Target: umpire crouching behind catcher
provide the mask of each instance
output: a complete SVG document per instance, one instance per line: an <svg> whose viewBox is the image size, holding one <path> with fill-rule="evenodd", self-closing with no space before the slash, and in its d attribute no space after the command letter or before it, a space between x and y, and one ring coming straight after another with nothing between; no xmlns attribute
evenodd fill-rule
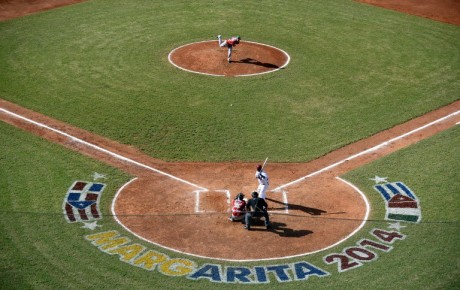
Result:
<svg viewBox="0 0 460 290"><path fill-rule="evenodd" d="M271 225L269 219L268 211L268 206L265 200L261 198L258 197L258 193L254 191L251 195L253 197L247 202L246 207L245 224L244 228L248 230L250 230L251 226L252 218L257 217L261 217L263 216L265 220L265 225L267 229L271 229Z"/></svg>

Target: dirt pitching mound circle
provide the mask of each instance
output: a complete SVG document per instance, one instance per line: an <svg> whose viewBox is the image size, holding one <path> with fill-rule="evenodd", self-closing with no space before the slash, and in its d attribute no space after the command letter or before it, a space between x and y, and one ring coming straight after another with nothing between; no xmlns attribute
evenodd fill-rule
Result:
<svg viewBox="0 0 460 290"><path fill-rule="evenodd" d="M206 41L188 44L177 48L171 51L168 57L171 64L183 70L195 73L216 76L249 76L263 74L277 71L284 68L288 65L290 58L288 54L282 50L275 47L254 42L244 41L237 45L233 49L231 64L227 62L227 48L220 47L217 40L214 41Z"/></svg>

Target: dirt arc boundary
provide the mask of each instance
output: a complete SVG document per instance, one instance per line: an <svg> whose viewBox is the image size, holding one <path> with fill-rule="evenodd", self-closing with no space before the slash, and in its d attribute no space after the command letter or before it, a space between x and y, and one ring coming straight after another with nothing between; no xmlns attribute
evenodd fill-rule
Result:
<svg viewBox="0 0 460 290"><path fill-rule="evenodd" d="M169 62L174 66L182 70L189 72L211 76L232 76L234 77L253 76L275 72L283 69L287 67L290 61L290 57L288 53L279 48L265 44L249 41L243 41L233 48L231 63L227 62L227 48L219 47L217 40L208 40L183 45L172 50L168 55Z"/></svg>

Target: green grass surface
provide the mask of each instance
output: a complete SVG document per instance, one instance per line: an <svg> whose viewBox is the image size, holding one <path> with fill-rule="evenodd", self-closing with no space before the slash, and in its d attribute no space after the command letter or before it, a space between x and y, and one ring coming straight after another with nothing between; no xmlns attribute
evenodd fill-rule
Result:
<svg viewBox="0 0 460 290"><path fill-rule="evenodd" d="M389 273L384 268L390 266L394 271L407 275L407 279L399 279L397 289L455 289L460 284L460 250L458 246L460 242L460 218L459 214L460 202L456 197L459 191L460 184L460 129L457 125L455 128L442 132L436 136L374 162L370 165L363 167L345 175L346 179L363 189L369 188L373 181L368 180L376 175L388 177L390 182L402 181L411 188L420 200L420 205L422 209L422 223L402 230L409 237L388 256L387 266L379 265L373 270ZM376 191L365 190L367 197L377 195ZM378 218L383 215L374 211L373 218Z"/></svg>
<svg viewBox="0 0 460 290"><path fill-rule="evenodd" d="M460 28L349 1L269 1L263 5L256 1L160 1L90 1L84 3L11 21L0 23L0 84L0 97L94 132L136 147L155 157L168 160L259 160L269 155L272 161L306 161L458 99L460 90ZM173 67L167 60L168 53L176 47L190 42L214 39L217 34L229 35L238 33L245 39L273 45L287 51L293 60L283 72L248 78L219 78L191 74Z"/></svg>
<svg viewBox="0 0 460 290"><path fill-rule="evenodd" d="M306 161L457 100L460 95L460 27L343 0L311 1L232 1L106 1L95 0L0 23L0 97L44 114L137 148L156 158L187 161L262 160L268 155L272 161ZM459 284L459 211L459 126L345 175L367 195L371 203L371 221L353 238L328 251L273 264L307 261L330 272L331 276L323 278L312 277L307 281L236 286L251 289L297 289L312 288L335 289L456 289ZM89 231L67 223L62 215L62 203L66 191L74 180L90 180L94 172L105 173L108 178L102 200L103 230L117 229L122 234L129 235L112 220L109 207L116 190L132 177L117 170L0 122L0 288L11 289L108 289L235 289L234 285L189 280L183 277L172 278L154 271L150 272L121 262L118 257L103 253L83 238ZM176 47L190 42L211 39L218 34L239 34L245 39L276 46L291 54L291 64L281 72L248 78L218 78L192 74L179 70L168 63L167 54ZM395 242L391 253L379 253L379 259L354 270L338 274L336 265L324 265L323 257L353 245L361 238L369 238L372 228L386 228L388 223L382 220L385 212L382 200L372 188L374 175L388 176L391 181L404 181L421 200L423 223L401 229L407 239ZM173 257L180 255L148 244L130 236L135 241ZM199 264L216 262L193 258ZM268 265L253 261L245 266Z"/></svg>

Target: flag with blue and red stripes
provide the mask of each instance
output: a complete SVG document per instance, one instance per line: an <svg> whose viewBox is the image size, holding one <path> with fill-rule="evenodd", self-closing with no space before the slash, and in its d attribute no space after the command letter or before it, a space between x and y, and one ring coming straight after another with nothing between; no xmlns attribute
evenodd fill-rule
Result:
<svg viewBox="0 0 460 290"><path fill-rule="evenodd" d="M82 181L75 181L69 189L64 200L63 207L66 220L70 223L97 220L102 218L99 208L99 204L100 198L105 187L105 184Z"/></svg>

